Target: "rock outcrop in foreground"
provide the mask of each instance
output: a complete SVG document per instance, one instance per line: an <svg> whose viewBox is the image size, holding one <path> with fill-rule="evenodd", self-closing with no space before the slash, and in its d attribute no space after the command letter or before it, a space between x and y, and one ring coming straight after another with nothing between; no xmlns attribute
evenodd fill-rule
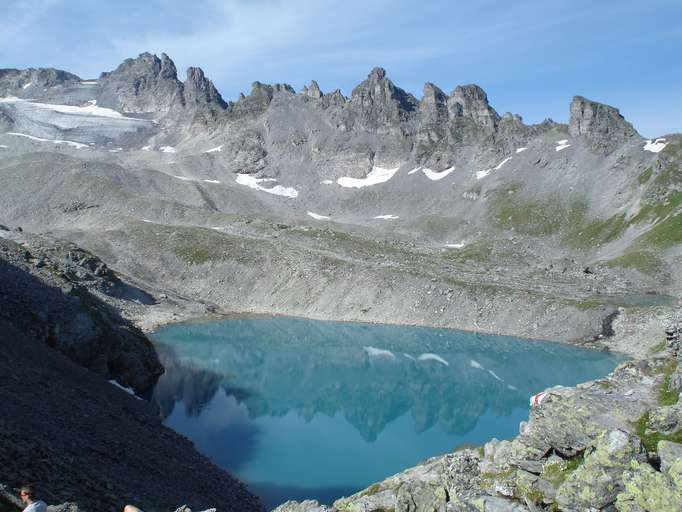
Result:
<svg viewBox="0 0 682 512"><path fill-rule="evenodd" d="M623 363L607 377L572 388L552 387L531 412L529 421L521 423L519 436L511 441L492 440L479 449L467 449L434 458L374 485L350 497L338 499L331 508L310 500L302 503L288 502L278 507L274 512L409 512L423 511L530 512L544 510L561 511L678 512L682 507L682 407L678 402L682 372L678 366L678 359L669 353L662 353L658 357Z"/></svg>

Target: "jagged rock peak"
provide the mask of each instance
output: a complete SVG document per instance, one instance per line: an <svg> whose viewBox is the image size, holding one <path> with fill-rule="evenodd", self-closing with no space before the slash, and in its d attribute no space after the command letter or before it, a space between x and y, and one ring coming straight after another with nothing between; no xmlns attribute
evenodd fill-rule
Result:
<svg viewBox="0 0 682 512"><path fill-rule="evenodd" d="M368 80L381 80L385 78L386 76L386 71L384 68L380 67L374 67L368 75Z"/></svg>
<svg viewBox="0 0 682 512"><path fill-rule="evenodd" d="M146 52L133 59L127 59L113 71L101 74L99 82L103 90L98 100L99 104L128 112L142 113L147 112L168 112L171 107L182 93L182 84L178 81L176 68L172 60L164 53L160 57Z"/></svg>
<svg viewBox="0 0 682 512"><path fill-rule="evenodd" d="M320 99L323 95L318 84L315 80L312 80L309 85L306 89L307 93L308 96L315 99Z"/></svg>
<svg viewBox="0 0 682 512"><path fill-rule="evenodd" d="M160 58L154 54L145 52L140 54L137 58L129 58L124 60L114 71L102 73L101 77L104 78L113 75L132 75L141 76L150 75L165 79L177 79L177 70L173 61L163 52Z"/></svg>
<svg viewBox="0 0 682 512"><path fill-rule="evenodd" d="M500 119L498 114L489 104L487 94L480 86L473 84L458 86L453 90L448 100L448 109L452 117L459 117L470 118L480 126L491 132L494 132Z"/></svg>
<svg viewBox="0 0 682 512"><path fill-rule="evenodd" d="M202 69L197 67L190 67L187 71L187 78L184 84L184 97L186 105L197 104L215 104L225 109L226 104L210 79L206 78Z"/></svg>
<svg viewBox="0 0 682 512"><path fill-rule="evenodd" d="M425 82L423 90L423 97L425 98L429 97L435 99L447 99L446 94L437 86L430 82Z"/></svg>
<svg viewBox="0 0 682 512"><path fill-rule="evenodd" d="M369 74L367 79L353 89L350 102L346 108L345 117L345 123L347 130L354 126L362 129L371 131L378 130L382 131L395 129L403 121L417 108L418 102L412 95L397 87L387 78L385 70L376 66Z"/></svg>
<svg viewBox="0 0 682 512"><path fill-rule="evenodd" d="M575 96L570 105L569 135L576 137L584 135L593 149L605 153L610 152L629 138L640 136L630 123L626 121L617 108L589 100L581 96Z"/></svg>
<svg viewBox="0 0 682 512"><path fill-rule="evenodd" d="M420 111L425 122L434 122L447 121L448 117L447 104L448 97L442 90L430 82L426 82L423 89L423 97L419 104Z"/></svg>

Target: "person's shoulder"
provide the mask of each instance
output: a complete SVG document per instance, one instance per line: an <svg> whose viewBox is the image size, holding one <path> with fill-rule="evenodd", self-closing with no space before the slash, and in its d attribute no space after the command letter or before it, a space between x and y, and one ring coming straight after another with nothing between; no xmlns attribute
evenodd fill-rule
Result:
<svg viewBox="0 0 682 512"><path fill-rule="evenodd" d="M32 503L23 510L23 512L46 512L47 508L47 506L45 502L41 500L39 500Z"/></svg>

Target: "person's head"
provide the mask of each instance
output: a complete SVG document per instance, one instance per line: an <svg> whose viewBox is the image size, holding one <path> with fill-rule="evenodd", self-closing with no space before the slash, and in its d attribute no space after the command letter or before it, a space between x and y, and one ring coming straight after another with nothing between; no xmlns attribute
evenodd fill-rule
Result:
<svg viewBox="0 0 682 512"><path fill-rule="evenodd" d="M26 503L30 503L35 500L36 496L36 487L32 484L27 484L22 486L19 490L20 498L22 502Z"/></svg>

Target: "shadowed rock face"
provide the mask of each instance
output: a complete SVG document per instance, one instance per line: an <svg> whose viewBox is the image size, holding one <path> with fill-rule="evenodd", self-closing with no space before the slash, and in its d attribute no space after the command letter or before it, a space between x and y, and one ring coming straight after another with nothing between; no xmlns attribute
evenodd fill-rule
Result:
<svg viewBox="0 0 682 512"><path fill-rule="evenodd" d="M118 278L102 261L85 251L75 248L64 250L63 260L59 249L47 253L39 249L32 253L15 243L0 238L0 294L3 298L1 303L0 318L29 333L34 337L61 352L75 362L108 379L115 379L121 384L143 394L150 391L163 371L153 347L147 337L89 290L95 290L113 296L123 292L124 286Z"/></svg>
<svg viewBox="0 0 682 512"><path fill-rule="evenodd" d="M0 317L0 394L0 451L1 483L15 488L28 480L39 482L40 497L50 504L76 502L81 510L120 511L123 503L134 503L146 510L175 510L179 503L186 503L198 511L213 506L222 511L243 512L261 512L262 507L243 485L197 453L190 441L161 425L157 412L150 403L136 399L73 362ZM6 510L4 503L0 499L0 510Z"/></svg>
<svg viewBox="0 0 682 512"><path fill-rule="evenodd" d="M569 135L576 137L584 135L594 150L608 154L629 139L640 136L629 122L628 123L616 108L589 100L580 96L575 96L570 107Z"/></svg>

